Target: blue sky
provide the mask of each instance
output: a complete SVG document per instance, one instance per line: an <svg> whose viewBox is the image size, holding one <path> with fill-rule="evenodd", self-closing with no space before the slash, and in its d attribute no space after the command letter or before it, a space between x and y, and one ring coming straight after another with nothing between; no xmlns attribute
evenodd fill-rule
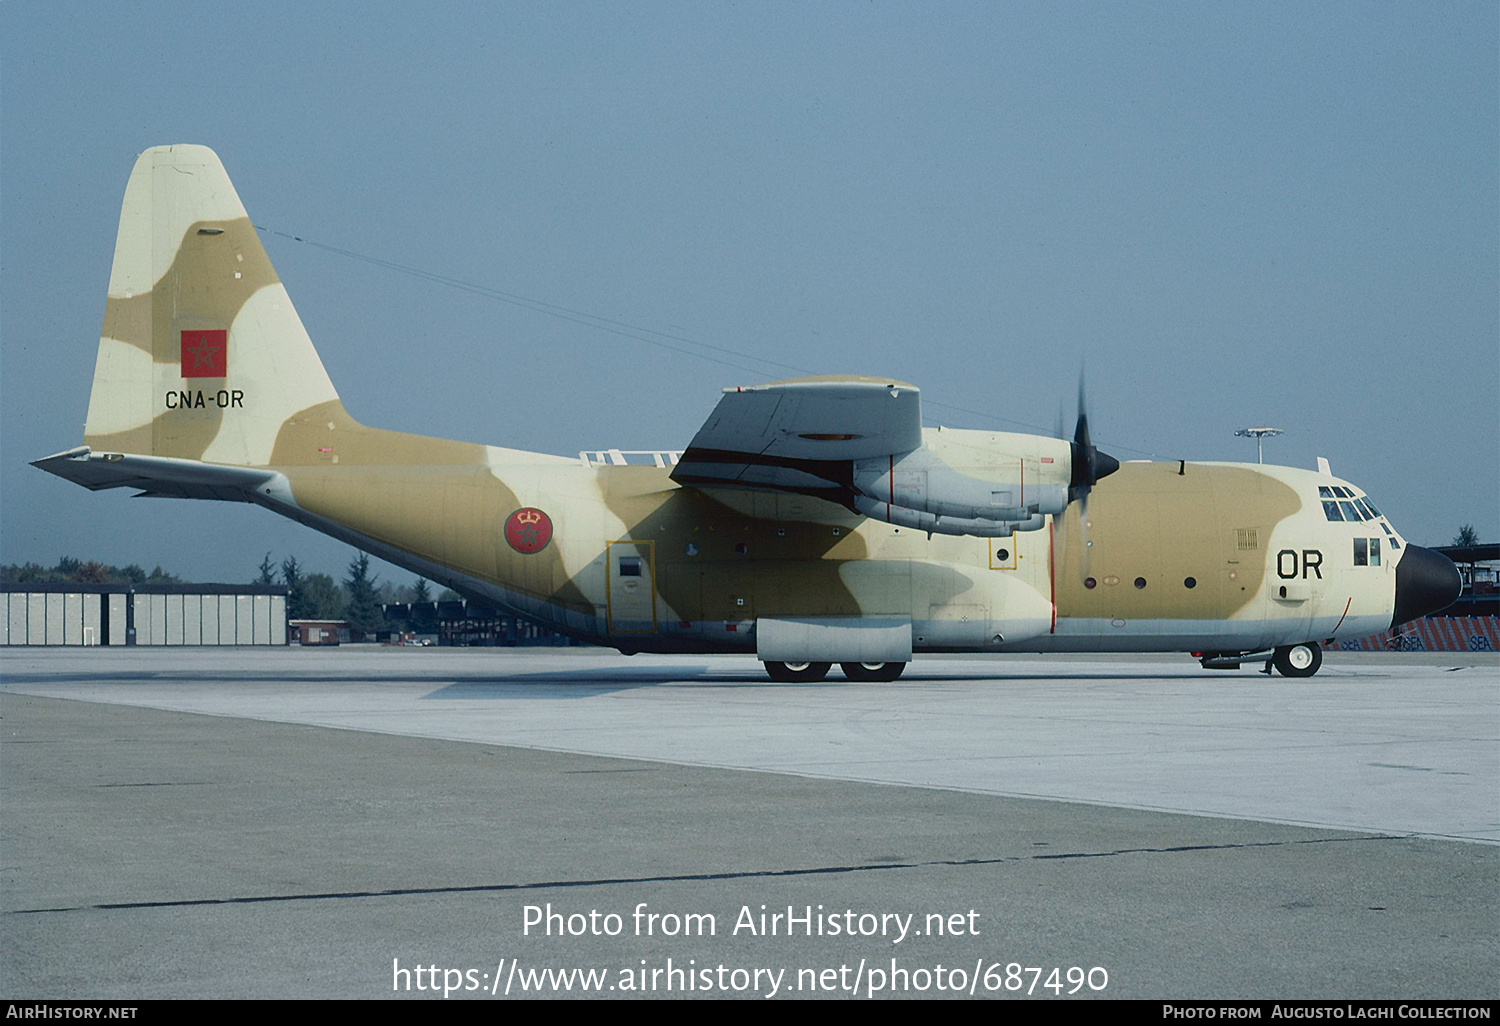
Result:
<svg viewBox="0 0 1500 1026"><path fill-rule="evenodd" d="M520 306L267 234L266 246L351 413L371 425L545 451L683 446L713 406L720 388L808 371L883 374L919 384L932 422L1049 432L1086 366L1095 440L1118 458L1254 460L1253 444L1232 434L1251 423L1283 426L1266 459L1311 468L1317 455L1364 488L1416 543L1446 544L1462 522L1500 539L1500 21L1492 3L648 4L214 5L16 2L0 5L0 562L54 562L61 554L166 568L202 580L248 580L266 550L341 576L351 550L254 508L88 493L25 464L80 442L121 196L134 155L151 144L194 141L217 149L257 225L527 299Z"/></svg>

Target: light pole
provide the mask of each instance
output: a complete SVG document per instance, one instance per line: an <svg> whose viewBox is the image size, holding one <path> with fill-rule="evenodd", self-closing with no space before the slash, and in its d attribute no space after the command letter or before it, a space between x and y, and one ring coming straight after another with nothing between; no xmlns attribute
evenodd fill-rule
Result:
<svg viewBox="0 0 1500 1026"><path fill-rule="evenodd" d="M1263 464L1263 454L1262 450L1263 438L1269 436L1275 436L1283 434L1283 429L1272 427L1251 427L1237 430L1234 434L1239 437L1252 437L1256 439L1257 445L1257 464Z"/></svg>

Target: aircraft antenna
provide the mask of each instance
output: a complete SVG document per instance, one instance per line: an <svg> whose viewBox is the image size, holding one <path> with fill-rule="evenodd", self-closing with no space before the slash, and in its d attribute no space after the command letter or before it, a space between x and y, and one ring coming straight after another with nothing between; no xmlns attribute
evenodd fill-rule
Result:
<svg viewBox="0 0 1500 1026"><path fill-rule="evenodd" d="M1257 464L1263 464L1263 438L1284 434L1283 429L1276 427L1263 427L1249 427L1237 430L1233 433L1238 437L1252 437L1256 439L1257 445Z"/></svg>

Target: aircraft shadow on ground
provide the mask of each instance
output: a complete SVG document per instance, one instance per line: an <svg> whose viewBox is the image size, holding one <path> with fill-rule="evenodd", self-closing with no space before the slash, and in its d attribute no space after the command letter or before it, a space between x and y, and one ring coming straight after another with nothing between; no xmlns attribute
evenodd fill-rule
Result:
<svg viewBox="0 0 1500 1026"><path fill-rule="evenodd" d="M738 673L712 672L707 665L675 667L619 667L601 671L559 670L500 675L488 674L372 674L349 676L300 672L172 672L146 671L106 673L10 673L0 676L0 686L119 684L163 685L304 684L314 685L379 684L441 685L423 698L440 700L578 698L656 686L774 689L802 691L833 688L888 688L919 684L942 685L986 681L996 683L1046 682L1092 684L1114 682L1186 680L1214 684L1251 680L1289 682L1248 670L1210 677L1195 669L1169 673L1003 673L987 667L985 673L907 673L896 683L867 683L846 681L835 669L825 681L810 683L773 682L756 669ZM556 690L533 690L532 686Z"/></svg>
<svg viewBox="0 0 1500 1026"><path fill-rule="evenodd" d="M834 673L824 681L809 683L773 682L752 670L742 674L709 673L707 667L685 668L670 673L655 667L634 671L615 670L585 673L570 671L526 673L503 677L478 677L459 679L422 697L426 700L504 700L575 699L658 686L686 688L744 689L801 691L856 688L891 688L891 683L851 682ZM985 680L998 684L1040 681L1091 684L1138 681L1205 680L1201 673L1185 672L1176 674L1139 674L1059 675L1040 673L1018 674L931 675L905 674L897 686L916 684L966 684Z"/></svg>

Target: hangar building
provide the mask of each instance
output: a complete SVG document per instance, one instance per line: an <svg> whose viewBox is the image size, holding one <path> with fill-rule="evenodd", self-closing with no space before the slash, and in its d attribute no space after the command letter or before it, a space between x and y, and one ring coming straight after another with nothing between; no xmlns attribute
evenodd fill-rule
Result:
<svg viewBox="0 0 1500 1026"><path fill-rule="evenodd" d="M287 645L286 586L207 584L93 584L69 582L0 583L0 645L151 645L172 646Z"/></svg>

